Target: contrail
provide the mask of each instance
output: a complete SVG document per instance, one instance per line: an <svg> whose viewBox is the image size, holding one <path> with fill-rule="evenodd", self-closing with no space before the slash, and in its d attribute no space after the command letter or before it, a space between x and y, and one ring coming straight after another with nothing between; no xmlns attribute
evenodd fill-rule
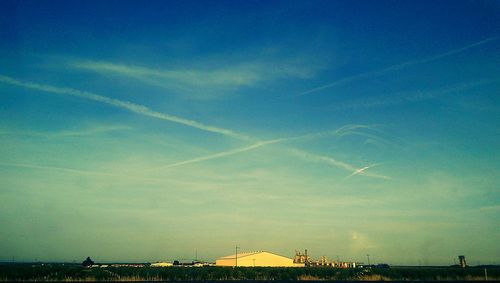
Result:
<svg viewBox="0 0 500 283"><path fill-rule="evenodd" d="M359 174L367 175L366 174L364 171L368 169L373 168L373 167L381 165L381 163L378 164L375 164L367 166L364 167L356 170L350 175L347 176L343 179L347 179ZM381 178L386 179L390 179L389 177L385 176L379 175Z"/></svg>
<svg viewBox="0 0 500 283"><path fill-rule="evenodd" d="M334 131L328 131L324 132L307 134L293 137L276 139L264 141L260 141L245 147L230 150L182 161L156 168L148 171L155 171L177 167L224 157L253 150L267 145L303 139L322 137L328 135L337 135L342 136L348 134L352 129L365 128L370 128L369 126L363 125L346 125ZM379 164L369 166L359 169L347 163L335 159L331 157L313 154L305 151L292 148L288 148L288 151L297 157L309 162L322 163L332 166L338 167L347 171L354 172L349 177L359 174L363 174L364 176L389 180L391 178L387 176L363 172L367 169Z"/></svg>
<svg viewBox="0 0 500 283"><path fill-rule="evenodd" d="M270 140L257 142L249 146L244 147L221 152L178 162L168 165L153 169L151 170L159 170L171 168L205 161L224 157L228 156L253 150L267 145L284 142L298 140L302 139L319 138L330 135L337 135L341 136L344 135L344 132L354 129L363 128L369 128L369 126L361 125L346 125L334 131L328 131L316 133L305 134L303 135L285 138L281 138ZM325 161L331 165L339 166L350 171L355 171L356 168L349 165L341 162L335 162L331 159L323 159L323 163ZM310 154L308 153L302 152L305 154Z"/></svg>
<svg viewBox="0 0 500 283"><path fill-rule="evenodd" d="M369 166L359 169L351 165L328 156L315 155L308 152L292 148L288 150L294 155L309 162L322 163L341 168L348 171L353 172L349 177L360 174L370 177L383 179L387 180L391 178L387 176L369 173L364 173L365 170L376 165ZM179 162L153 169L155 171L173 168L181 166L210 160L224 157L256 149L260 147L290 140L286 138L278 139L258 142L246 147L216 153Z"/></svg>
<svg viewBox="0 0 500 283"><path fill-rule="evenodd" d="M351 165L341 161L339 161L331 157L313 154L302 150L294 149L289 149L290 152L296 156L304 160L311 162L320 163L324 163L338 167L348 171L354 172L358 169Z"/></svg>
<svg viewBox="0 0 500 283"><path fill-rule="evenodd" d="M481 80L456 84L436 89L424 91L416 91L400 92L389 95L380 96L366 99L360 99L352 101L351 102L338 105L331 109L338 110L353 109L368 108L372 108L390 106L436 98L451 93L456 92L499 81L500 80L489 80L483 79Z"/></svg>
<svg viewBox="0 0 500 283"><path fill-rule="evenodd" d="M136 176L129 174L122 174L124 175L117 174L92 171L83 170L63 167L50 166L33 164L21 163L14 163L0 162L0 166L9 167L21 168L41 170L57 171L74 174L83 175L91 175L98 176L113 177L123 179L128 179L148 181L165 182L165 181L185 185L197 185L197 183L189 182L182 181L169 178L167 179L163 178L146 177Z"/></svg>
<svg viewBox="0 0 500 283"><path fill-rule="evenodd" d="M217 127L204 124L196 121L183 118L155 111L154 111L143 105L99 95L90 92L82 91L70 88L62 88L53 86L21 81L7 76L0 75L0 82L31 89L65 95L69 95L110 105L130 111L134 113L180 124L205 131L215 133L234 138L244 140L253 140L246 136L227 129Z"/></svg>
<svg viewBox="0 0 500 283"><path fill-rule="evenodd" d="M96 135L103 133L112 132L112 131L129 130L133 128L126 126L98 126L100 127L89 128L81 130L77 130L71 131L70 130L57 132L40 132L18 131L11 131L7 130L3 131L0 131L0 135L8 135L27 136L47 138L47 139L56 138L76 137Z"/></svg>
<svg viewBox="0 0 500 283"><path fill-rule="evenodd" d="M290 152L299 157L307 161L319 163L325 163L337 167L341 168L348 171L353 172L353 175L359 174L361 173L366 176L369 177L384 179L388 180L390 177L383 175L376 174L364 172L367 168L363 168L359 169L347 163L340 161L328 156L319 155L313 154L300 150L294 149L290 149ZM370 167L372 166L367 166Z"/></svg>
<svg viewBox="0 0 500 283"><path fill-rule="evenodd" d="M92 171L88 171L76 169L67 168L61 167L49 166L37 165L21 163L10 163L0 162L0 166L14 167L25 168L33 169L52 170L66 172L71 173L82 174L91 175L110 176L114 176L111 174L105 173Z"/></svg>
<svg viewBox="0 0 500 283"><path fill-rule="evenodd" d="M494 36L483 40L463 47L451 50L447 52L430 57L418 60L413 60L398 64L390 66L380 70L363 73L356 75L351 76L337 80L328 84L308 90L298 94L297 96L300 96L308 94L313 93L340 85L366 77L380 75L403 69L409 67L430 62L462 52L498 39L500 37Z"/></svg>
<svg viewBox="0 0 500 283"><path fill-rule="evenodd" d="M225 151L224 151L209 155L195 158L175 163L157 168L152 170L159 170L171 168L199 162L215 159L236 154L253 150L263 146L283 141L285 139L273 139L275 140L262 141L252 144L252 145L241 148Z"/></svg>
<svg viewBox="0 0 500 283"><path fill-rule="evenodd" d="M362 173L366 176L375 178L386 179L390 179L390 177L382 175L363 172L365 170L369 168L364 168L358 169L352 165L335 159L329 156L318 155L307 152L300 150L294 149L290 149L291 152L297 156L307 161L319 163L326 163L326 164L341 168L347 171L353 172L354 175Z"/></svg>
<svg viewBox="0 0 500 283"><path fill-rule="evenodd" d="M70 88L63 88L22 81L6 76L0 75L0 82L31 89L65 95L69 95L110 105L130 111L134 113L176 123L206 131L242 140L247 140L254 141L254 139L227 129L206 125L195 121L175 116L154 111L145 106L126 101L124 101ZM199 162L231 155L255 149L266 145L289 140L308 138L325 135L325 133L315 133L295 137L278 139L263 141L259 141L249 146L243 148L231 150L172 164L161 168L170 168L192 163ZM301 153L295 155L309 156L309 160L313 159L317 162L320 161L355 172L357 168L329 157L318 156L302 151L294 150ZM332 132L338 134L346 131L366 126L353 125L349 125ZM50 169L59 170L66 170L69 172L80 172L78 170L52 167ZM34 168L42 169L44 168L35 166ZM23 166L27 167L28 165L17 164ZM375 174L371 176L377 177Z"/></svg>

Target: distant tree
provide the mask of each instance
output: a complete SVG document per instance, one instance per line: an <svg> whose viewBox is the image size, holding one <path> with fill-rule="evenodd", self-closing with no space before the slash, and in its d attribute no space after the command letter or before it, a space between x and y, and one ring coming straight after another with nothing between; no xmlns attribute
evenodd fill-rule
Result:
<svg viewBox="0 0 500 283"><path fill-rule="evenodd" d="M91 257L87 257L87 259L82 262L82 265L85 267L89 267L95 264L94 263L90 258Z"/></svg>

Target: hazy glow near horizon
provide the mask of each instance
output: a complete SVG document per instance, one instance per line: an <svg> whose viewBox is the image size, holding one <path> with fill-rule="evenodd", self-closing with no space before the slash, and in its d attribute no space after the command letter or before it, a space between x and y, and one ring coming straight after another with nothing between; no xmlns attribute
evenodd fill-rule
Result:
<svg viewBox="0 0 500 283"><path fill-rule="evenodd" d="M493 1L462 2L318 1L159 1L143 2L57 1L0 1L0 260L82 260L89 256L96 261L152 261L197 258L209 260L232 253L236 243L242 251L265 250L287 256L307 248L314 257L364 262L368 253L372 263L415 264L452 264L458 254L465 254L470 264L500 263L500 174L500 94L500 5Z"/></svg>

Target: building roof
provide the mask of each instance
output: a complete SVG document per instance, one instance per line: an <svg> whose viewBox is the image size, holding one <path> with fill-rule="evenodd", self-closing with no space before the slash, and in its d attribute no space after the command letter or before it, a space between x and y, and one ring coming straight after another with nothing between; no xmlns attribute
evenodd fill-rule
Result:
<svg viewBox="0 0 500 283"><path fill-rule="evenodd" d="M265 251L253 251L251 252L242 252L237 254L238 259L246 257L251 256L258 254L265 253L270 254L276 256L288 258L288 257L283 256L272 253ZM234 259L236 258L236 254L232 254L232 255L225 256L218 259Z"/></svg>

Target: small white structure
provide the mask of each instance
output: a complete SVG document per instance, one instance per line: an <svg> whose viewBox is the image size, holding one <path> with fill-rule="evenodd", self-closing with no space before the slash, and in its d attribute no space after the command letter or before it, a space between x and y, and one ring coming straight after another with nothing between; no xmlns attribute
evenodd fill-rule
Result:
<svg viewBox="0 0 500 283"><path fill-rule="evenodd" d="M173 264L168 262L156 262L158 263L153 263L149 266L154 267L168 267L173 266Z"/></svg>
<svg viewBox="0 0 500 283"><path fill-rule="evenodd" d="M226 266L251 267L291 267L304 266L295 264L294 265L293 259L271 253L263 251L258 252L250 252L240 253L223 257L216 260L216 266Z"/></svg>

